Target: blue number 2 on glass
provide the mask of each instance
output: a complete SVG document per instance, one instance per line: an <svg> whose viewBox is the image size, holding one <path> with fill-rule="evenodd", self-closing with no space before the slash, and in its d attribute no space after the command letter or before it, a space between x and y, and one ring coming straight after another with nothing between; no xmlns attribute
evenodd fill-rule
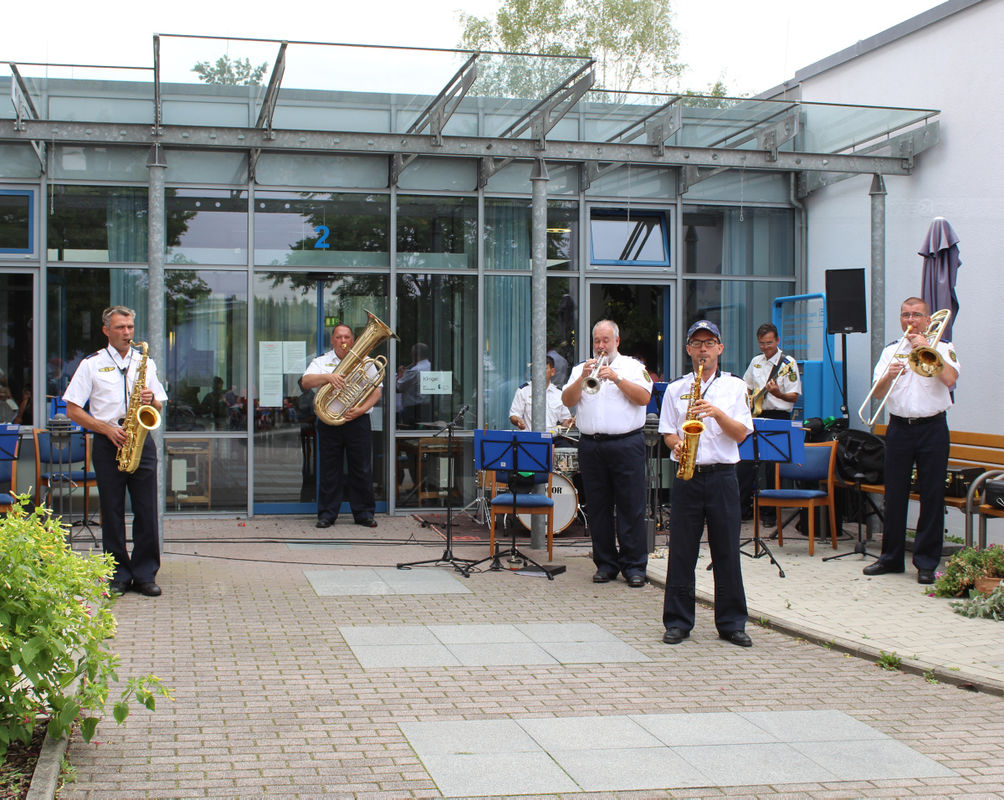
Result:
<svg viewBox="0 0 1004 800"><path fill-rule="evenodd" d="M321 225L315 228L315 233L319 234L319 237L314 246L315 249L329 249L330 246L327 240L330 234L328 226Z"/></svg>

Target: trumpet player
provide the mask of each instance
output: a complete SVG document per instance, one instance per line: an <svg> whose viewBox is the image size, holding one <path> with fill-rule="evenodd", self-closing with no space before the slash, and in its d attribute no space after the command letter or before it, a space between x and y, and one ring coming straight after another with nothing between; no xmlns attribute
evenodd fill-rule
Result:
<svg viewBox="0 0 1004 800"><path fill-rule="evenodd" d="M340 425L330 425L318 418L316 425L319 459L319 480L316 528L328 528L337 520L344 494L346 494L356 524L372 528L377 526L374 516L375 504L372 476L372 441L370 414L381 396L381 389L377 388L361 403L344 411L346 421ZM300 385L303 390L317 389L329 382L337 393L345 388L346 381L343 376L333 372L355 343L354 333L348 325L340 324L333 329L331 335L331 349L313 359L300 379ZM342 465L347 461L347 481ZM372 377L378 373L372 368Z"/></svg>
<svg viewBox="0 0 1004 800"><path fill-rule="evenodd" d="M618 326L610 320L600 320L592 329L593 357L573 368L560 398L567 408L577 406L576 421L579 432L579 465L585 494L588 498L589 525L595 566L594 583L607 583L622 573L629 587L643 587L647 579L647 540L644 521L645 501L645 447L643 428L653 383L643 364L618 352L620 340Z"/></svg>
<svg viewBox="0 0 1004 800"><path fill-rule="evenodd" d="M670 517L670 554L664 600L663 622L665 629L663 642L676 645L688 638L695 623L695 574L701 537L706 523L715 581L714 615L719 637L737 646L750 647L753 643L745 630L747 607L741 571L739 546L741 517L736 465L739 461L739 445L753 430L745 381L720 369L719 360L724 348L717 324L702 319L688 328L686 349L695 370L668 384L662 405L659 430L675 461L680 461L684 442L682 426L690 418L705 424L698 441L692 478L684 479L678 475L673 484Z"/></svg>
<svg viewBox="0 0 1004 800"><path fill-rule="evenodd" d="M944 363L939 373L925 378L911 370L907 364L909 351L930 345L925 334L931 323L930 309L922 298L911 297L902 302L899 321L905 336L885 348L873 374L875 399L885 398L890 417L885 440L885 521L881 554L878 561L863 569L865 576L904 572L906 522L912 470L916 464L920 505L912 561L920 584L931 584L942 553L945 480L950 444L945 411L953 404L950 389L958 378L960 367L953 345L939 340L935 346Z"/></svg>

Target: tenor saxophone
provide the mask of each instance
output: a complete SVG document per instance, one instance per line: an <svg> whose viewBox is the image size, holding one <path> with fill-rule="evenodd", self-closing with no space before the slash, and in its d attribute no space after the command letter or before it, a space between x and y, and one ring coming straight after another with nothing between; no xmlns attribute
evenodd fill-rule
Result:
<svg viewBox="0 0 1004 800"><path fill-rule="evenodd" d="M681 427L683 435L679 464L676 476L682 480L690 480L693 476L695 470L696 458L700 437L706 427L704 423L697 418L694 409L695 405L701 398L702 374L705 360L701 358L689 396L686 418Z"/></svg>
<svg viewBox="0 0 1004 800"><path fill-rule="evenodd" d="M131 473L135 472L139 465L147 433L161 425L161 417L155 406L142 404L141 394L145 387L148 346L146 342L129 342L130 346L140 347L142 355L133 389L131 394L123 427L127 436L125 443L118 449L116 458L119 471Z"/></svg>

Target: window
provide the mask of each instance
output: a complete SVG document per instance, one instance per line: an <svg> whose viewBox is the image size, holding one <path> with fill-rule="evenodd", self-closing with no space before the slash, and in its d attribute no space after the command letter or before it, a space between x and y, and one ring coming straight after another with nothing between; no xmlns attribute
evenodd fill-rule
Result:
<svg viewBox="0 0 1004 800"><path fill-rule="evenodd" d="M147 237L148 189L143 187L73 186L53 186L48 204L49 212L47 249L49 261L118 262L147 262Z"/></svg>
<svg viewBox="0 0 1004 800"><path fill-rule="evenodd" d="M0 190L0 254L32 254L34 250L33 203L33 192L29 190Z"/></svg>
<svg viewBox="0 0 1004 800"><path fill-rule="evenodd" d="M204 264L247 265L247 230L248 196L247 191L167 188L166 193L166 264Z"/></svg>
<svg viewBox="0 0 1004 800"><path fill-rule="evenodd" d="M397 235L397 266L406 269L448 267L471 268L476 267L477 249L477 210L475 198L400 196L398 200Z"/></svg>
<svg viewBox="0 0 1004 800"><path fill-rule="evenodd" d="M742 275L772 277L794 277L794 218L792 210L772 208L736 208L709 206L694 206L683 209L683 250L684 271L688 274L717 275Z"/></svg>
<svg viewBox="0 0 1004 800"><path fill-rule="evenodd" d="M531 238L532 202L524 199L492 199L485 200L485 268L491 270L530 270L532 265ZM547 209L547 269L552 270L574 270L578 268L578 206L575 202L550 200Z"/></svg>
<svg viewBox="0 0 1004 800"><path fill-rule="evenodd" d="M661 212L643 212L619 209L593 209L590 218L590 232L593 264L652 266L670 266L666 216Z"/></svg>

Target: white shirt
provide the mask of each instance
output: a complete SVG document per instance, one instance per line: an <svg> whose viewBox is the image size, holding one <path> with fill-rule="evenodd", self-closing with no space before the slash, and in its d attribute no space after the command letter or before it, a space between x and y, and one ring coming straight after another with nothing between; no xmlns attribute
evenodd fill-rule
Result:
<svg viewBox="0 0 1004 800"><path fill-rule="evenodd" d="M725 371L702 382L701 397L745 426L747 435L753 431L752 417L746 399L746 385L743 380ZM739 443L727 435L716 421L709 416L702 419L706 427L699 440L695 463L699 465L739 462ZM690 391L696 375L692 372L668 384L663 401L659 427L659 433L682 436L680 428L686 417Z"/></svg>
<svg viewBox="0 0 1004 800"><path fill-rule="evenodd" d="M304 375L313 374L330 374L340 364L341 359L336 356L334 349L330 350L314 358L310 363L304 373ZM367 377L374 378L378 375L378 371L374 364L371 363L367 365ZM366 413L371 414L373 410L372 406Z"/></svg>
<svg viewBox="0 0 1004 800"><path fill-rule="evenodd" d="M792 357L784 355L779 349L770 360L766 359L762 353L752 359L743 377L748 388L755 394L765 386L776 365L783 359L785 363L778 369L779 374L788 365L788 370L785 375L777 378L778 388L783 393L790 393L803 394L797 364ZM781 399L768 392L764 394L762 410L790 411L794 406L794 401L790 402Z"/></svg>
<svg viewBox="0 0 1004 800"><path fill-rule="evenodd" d="M936 377L923 377L913 372L906 360L908 353L905 347L896 357L902 357L905 369L898 381L891 391L885 407L888 412L897 416L909 418L920 418L933 416L947 410L953 403L949 388ZM886 371L894 355L901 339L885 347L873 374L873 381L877 381ZM961 369L951 342L939 342L937 348L947 366L952 366L961 376Z"/></svg>
<svg viewBox="0 0 1004 800"><path fill-rule="evenodd" d="M613 435L632 432L644 426L648 405L638 405L629 400L613 381L605 380L600 382L600 391L591 395L583 392L577 405L576 424L582 434L609 434ZM619 377L643 387L650 393L653 387L652 379L641 362L633 358L618 354L609 365ZM574 366L565 388L577 381L583 370L585 362Z"/></svg>
<svg viewBox="0 0 1004 800"><path fill-rule="evenodd" d="M63 395L63 400L84 408L90 402L89 413L97 420L108 423L115 423L126 416L128 400L134 387L141 358L141 352L131 348L124 358L109 345L81 360ZM156 399L162 403L167 402L167 395L158 378L157 369L153 358L147 358L145 379L146 387L152 390Z"/></svg>
<svg viewBox="0 0 1004 800"><path fill-rule="evenodd" d="M561 401L561 390L552 384L548 382L546 394L546 430L551 430L557 427L561 420L570 418L571 414ZM509 416L517 416L523 419L527 431L532 429L532 383L528 383L516 390L510 409Z"/></svg>

